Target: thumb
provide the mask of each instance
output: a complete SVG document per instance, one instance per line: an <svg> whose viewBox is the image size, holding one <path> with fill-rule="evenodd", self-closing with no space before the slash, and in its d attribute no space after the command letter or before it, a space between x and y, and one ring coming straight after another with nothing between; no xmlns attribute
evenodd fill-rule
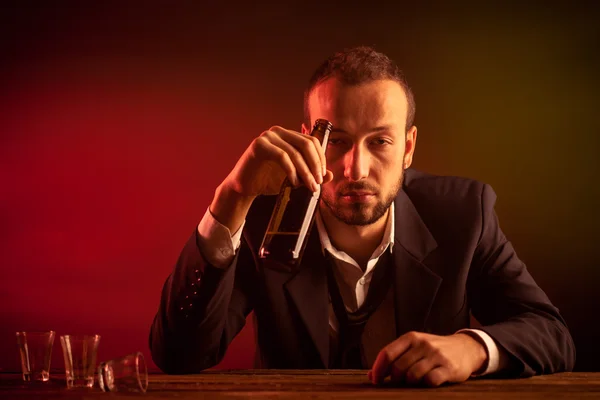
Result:
<svg viewBox="0 0 600 400"><path fill-rule="evenodd" d="M323 184L330 182L333 180L333 174L329 169L328 171L327 169L326 174L323 178Z"/></svg>

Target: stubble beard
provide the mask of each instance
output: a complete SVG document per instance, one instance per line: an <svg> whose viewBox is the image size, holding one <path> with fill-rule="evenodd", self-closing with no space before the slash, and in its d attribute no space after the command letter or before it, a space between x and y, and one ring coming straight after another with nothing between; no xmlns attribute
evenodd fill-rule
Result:
<svg viewBox="0 0 600 400"><path fill-rule="evenodd" d="M326 193L322 193L321 199L335 218L348 225L363 226L371 225L376 222L384 216L394 200L402 186L404 175L404 169L399 179L386 198L378 200L376 204L372 206L361 203L352 203L342 208L337 200L341 197L341 193L353 190L360 191L373 191L373 186L362 182L358 182L350 183L337 190L333 195Z"/></svg>

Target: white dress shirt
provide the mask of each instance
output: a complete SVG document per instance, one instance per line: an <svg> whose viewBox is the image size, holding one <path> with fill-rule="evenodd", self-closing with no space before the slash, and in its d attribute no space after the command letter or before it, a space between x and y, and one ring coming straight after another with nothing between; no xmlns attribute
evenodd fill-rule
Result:
<svg viewBox="0 0 600 400"><path fill-rule="evenodd" d="M348 311L354 312L364 303L370 284L375 266L379 258L388 248L393 252L394 238L394 204L392 203L382 241L370 257L364 273L355 260L346 253L335 249L332 245L319 212L317 210L316 223L323 251L327 251L332 255L335 262L335 273L341 295ZM225 268L230 265L241 242L241 235L245 223L232 235L229 229L217 221L208 209L198 226L200 250L205 259L212 265L218 268ZM500 368L500 355L498 347L492 338L485 331L474 329L464 329L457 332L469 332L485 346L488 358L485 370L477 375L483 375L495 372ZM329 309L329 321L330 327L334 334L337 334L338 325L331 303Z"/></svg>

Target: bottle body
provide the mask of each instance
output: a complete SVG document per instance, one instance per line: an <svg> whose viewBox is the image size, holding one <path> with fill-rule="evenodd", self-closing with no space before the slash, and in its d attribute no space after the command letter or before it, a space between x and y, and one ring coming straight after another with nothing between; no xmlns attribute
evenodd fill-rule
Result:
<svg viewBox="0 0 600 400"><path fill-rule="evenodd" d="M319 184L317 191L313 192L305 186L294 188L286 177L283 183L259 252L260 258L273 260L290 268L296 267L301 261L310 231L314 222L315 212L320 198L321 188ZM325 149L332 126L328 121L320 119L315 122L311 135L320 139L322 147Z"/></svg>

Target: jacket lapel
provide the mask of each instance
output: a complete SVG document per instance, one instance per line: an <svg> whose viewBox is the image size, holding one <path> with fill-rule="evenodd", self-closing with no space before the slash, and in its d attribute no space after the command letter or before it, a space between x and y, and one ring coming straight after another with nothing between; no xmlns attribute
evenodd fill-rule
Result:
<svg viewBox="0 0 600 400"><path fill-rule="evenodd" d="M400 190L395 202L395 242L393 250L395 267L395 307L397 336L399 336L409 331L423 331L425 324L438 289L443 279L421 262L437 247L437 243L422 220L412 202L404 190Z"/></svg>
<svg viewBox="0 0 600 400"><path fill-rule="evenodd" d="M393 251L393 258L395 266L395 306L396 334L400 335L412 330L422 331L441 282L442 278L421 262L437 247L437 243L425 225L407 194L401 189L395 201L395 243ZM329 366L329 301L327 289L327 281L324 265L327 261L323 255L316 225L313 225L302 261L296 271L289 271L290 277L284 284L284 289L289 295L309 333L320 355L324 367ZM284 265L276 266L270 266L281 271L290 270Z"/></svg>
<svg viewBox="0 0 600 400"><path fill-rule="evenodd" d="M324 265L327 262L323 255L316 225L313 225L302 261L296 273L283 285L288 293L299 313L320 355L324 367L329 366L329 301L326 276Z"/></svg>

